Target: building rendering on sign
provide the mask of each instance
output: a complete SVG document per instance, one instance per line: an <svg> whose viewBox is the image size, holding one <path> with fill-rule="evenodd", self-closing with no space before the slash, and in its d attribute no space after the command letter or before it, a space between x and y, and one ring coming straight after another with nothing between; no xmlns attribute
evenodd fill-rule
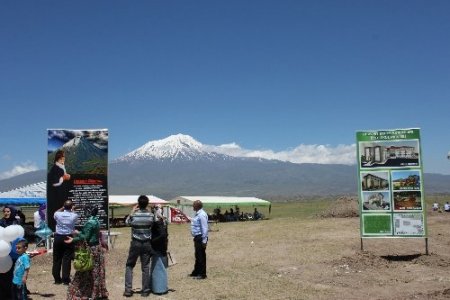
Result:
<svg viewBox="0 0 450 300"><path fill-rule="evenodd" d="M388 180L369 173L369 174L364 175L362 179L362 189L365 190L375 190L386 189L390 186Z"/></svg>
<svg viewBox="0 0 450 300"><path fill-rule="evenodd" d="M369 143L363 143L361 146L361 167L370 167L378 165L379 166L387 164L391 166L397 165L400 166L415 166L419 165L419 161L418 146L404 145L400 144L394 145L391 143L375 143L377 144Z"/></svg>
<svg viewBox="0 0 450 300"><path fill-rule="evenodd" d="M365 147L364 150L365 161L368 162L373 162L380 163L386 160L385 153L386 152L382 151L382 147L380 146L375 146L373 147Z"/></svg>
<svg viewBox="0 0 450 300"><path fill-rule="evenodd" d="M386 148L387 157L390 158L417 158L417 154L414 147L408 146L399 146L401 147L396 146L392 146Z"/></svg>

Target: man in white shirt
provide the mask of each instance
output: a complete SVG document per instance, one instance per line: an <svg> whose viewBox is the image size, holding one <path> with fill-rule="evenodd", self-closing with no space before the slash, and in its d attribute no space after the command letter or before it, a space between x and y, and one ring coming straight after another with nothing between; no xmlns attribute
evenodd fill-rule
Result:
<svg viewBox="0 0 450 300"><path fill-rule="evenodd" d="M449 202L446 202L444 206L444 210L447 212L450 212L450 206Z"/></svg>
<svg viewBox="0 0 450 300"><path fill-rule="evenodd" d="M52 274L56 284L63 284L67 285L70 283L71 261L74 254L74 243L68 243L63 242L69 237L73 237L73 233L79 216L74 211L73 202L70 200L66 200L63 207L54 213L54 218L56 222L56 227L53 246L53 261Z"/></svg>
<svg viewBox="0 0 450 300"><path fill-rule="evenodd" d="M202 209L203 205L200 200L193 201L193 208L196 213L191 222L191 233L194 238L195 254L195 262L194 269L190 275L188 275L196 279L207 279L206 270L206 250L208 238L208 216L206 212Z"/></svg>

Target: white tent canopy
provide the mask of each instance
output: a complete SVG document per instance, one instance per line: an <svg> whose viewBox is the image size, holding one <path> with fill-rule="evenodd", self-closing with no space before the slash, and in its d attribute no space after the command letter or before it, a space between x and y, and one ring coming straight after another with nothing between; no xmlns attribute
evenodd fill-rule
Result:
<svg viewBox="0 0 450 300"><path fill-rule="evenodd" d="M118 206L132 206L138 204L138 199L140 195L109 195L109 209L111 210L111 214L110 218L112 218L113 226L118 227L119 221L125 218L114 218L114 209L118 208ZM154 205L159 204L163 206L164 215L168 216L169 210L167 206L169 203L162 199L152 195L146 195L149 199L149 204L150 206Z"/></svg>
<svg viewBox="0 0 450 300"><path fill-rule="evenodd" d="M109 204L124 205L133 205L137 204L138 199L140 195L109 195ZM168 203L167 201L152 195L147 195L150 204L156 204L167 205Z"/></svg>
<svg viewBox="0 0 450 300"><path fill-rule="evenodd" d="M216 196L180 196L169 201L174 204L188 205L192 205L192 203L196 200L202 201L204 207L209 207L232 206L269 206L272 204L268 201L264 200L254 197L238 197Z"/></svg>
<svg viewBox="0 0 450 300"><path fill-rule="evenodd" d="M169 203L176 206L187 215L193 215L192 203L196 200L202 201L204 208L220 208L237 206L240 207L251 207L264 206L269 207L269 214L271 209L271 202L254 197L240 197L218 196L179 196L175 198L170 200Z"/></svg>
<svg viewBox="0 0 450 300"><path fill-rule="evenodd" d="M15 205L19 206L24 205L34 205L32 206L40 205L46 202L46 184L47 183L43 182L38 183L20 187L15 189L4 192L0 192L0 206L7 205Z"/></svg>

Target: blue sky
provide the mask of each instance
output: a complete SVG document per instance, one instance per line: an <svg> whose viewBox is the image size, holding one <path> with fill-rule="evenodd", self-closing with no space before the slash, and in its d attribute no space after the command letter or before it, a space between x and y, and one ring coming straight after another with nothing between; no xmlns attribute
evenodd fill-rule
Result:
<svg viewBox="0 0 450 300"><path fill-rule="evenodd" d="M355 132L359 130L409 128L421 128L424 172L450 174L450 161L446 159L450 146L450 38L450 1L245 1L57 1L1 1L0 6L0 142L0 179L29 170L46 168L47 128L90 129L109 128L109 158L113 159L132 151L147 142L180 133L187 134L207 145L231 144L240 150L289 155L296 151L308 158L299 162L350 163L355 155Z"/></svg>

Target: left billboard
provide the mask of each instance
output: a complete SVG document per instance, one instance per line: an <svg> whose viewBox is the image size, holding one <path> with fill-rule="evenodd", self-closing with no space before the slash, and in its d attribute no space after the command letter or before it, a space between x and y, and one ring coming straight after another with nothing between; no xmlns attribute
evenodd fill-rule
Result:
<svg viewBox="0 0 450 300"><path fill-rule="evenodd" d="M47 167L47 202L48 224L51 229L55 231L55 222L53 216L54 212L63 206L64 202L69 199L74 202L75 209L80 217L80 225L83 225L89 216L89 210L96 206L99 210L98 216L100 221L101 228L107 228L108 224L108 184L107 180L108 162L108 129L89 129L85 130L75 129L48 129Z"/></svg>

